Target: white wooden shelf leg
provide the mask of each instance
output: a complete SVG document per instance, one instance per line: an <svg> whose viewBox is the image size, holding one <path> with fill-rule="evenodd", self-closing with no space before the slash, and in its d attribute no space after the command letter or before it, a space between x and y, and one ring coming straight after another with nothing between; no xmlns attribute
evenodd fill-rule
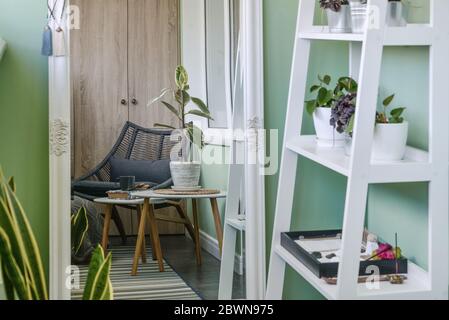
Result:
<svg viewBox="0 0 449 320"><path fill-rule="evenodd" d="M337 299L355 299L357 295L357 280L359 271L361 246L363 235L368 188L368 179L371 163L372 144L374 132L374 121L377 107L378 93L382 60L385 23L381 22L377 25L373 25L367 30L362 48L360 73L358 78L359 82L357 102L358 110L356 114L353 142L353 150L350 163L350 175L348 179L343 227L343 234L341 255L338 273ZM386 0L369 0L368 4L370 14L381 21L385 21L387 4Z"/></svg>
<svg viewBox="0 0 449 320"><path fill-rule="evenodd" d="M223 244L223 250L222 257L220 274L219 291L218 300L231 300L232 298L233 287L234 271L234 262L236 250L237 236L237 229L236 229L225 222Z"/></svg>
<svg viewBox="0 0 449 320"><path fill-rule="evenodd" d="M429 84L430 106L430 121L429 125L430 137L429 150L432 164L434 168L434 175L429 185L428 243L429 247L428 256L428 265L430 286L434 294L432 298L448 300L448 270L449 266L448 259L448 226L449 222L448 217L449 206L448 201L448 177L449 147L447 143L449 132L447 122L449 118L449 113L447 99L443 93L447 91L448 85L447 76L449 72L449 67L447 59L449 55L449 22L447 18L447 12L449 12L449 0L432 0L431 5L431 22L439 34L435 37L435 41L429 52L430 64L430 80Z"/></svg>

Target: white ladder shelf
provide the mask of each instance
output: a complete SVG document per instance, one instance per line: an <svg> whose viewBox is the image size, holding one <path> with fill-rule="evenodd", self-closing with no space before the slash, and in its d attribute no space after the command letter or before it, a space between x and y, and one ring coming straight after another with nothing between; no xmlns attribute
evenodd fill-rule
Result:
<svg viewBox="0 0 449 320"><path fill-rule="evenodd" d="M411 24L405 27L389 27L385 26L387 6L387 0L368 0L369 12L376 12L381 22L374 28L368 28L364 34L338 34L323 32L324 27L312 25L316 0L301 0L299 9L288 106L276 209L267 292L267 299L282 299L286 263L290 266L324 296L328 299L448 299L448 193L449 131L448 127L449 108L445 93L448 89L449 58L449 0L430 0L430 24ZM364 284L357 284L360 249L364 227L365 210L369 183L395 183L416 182L429 182L428 245L428 270L424 270L409 261L408 279L404 285L393 285L389 283L380 283L380 289L371 290ZM429 100L429 152L409 147L405 160L398 162L371 162L371 152L383 50L384 46L428 46L430 59ZM329 285L314 275L298 260L280 245L281 232L290 231L297 168L298 156L307 158L343 175L348 178L343 226L342 251L338 275L338 285ZM300 136L304 108L305 92L311 42L314 40L350 41L350 75L359 81L353 148L352 157L346 157L343 150L317 148L315 136Z"/></svg>

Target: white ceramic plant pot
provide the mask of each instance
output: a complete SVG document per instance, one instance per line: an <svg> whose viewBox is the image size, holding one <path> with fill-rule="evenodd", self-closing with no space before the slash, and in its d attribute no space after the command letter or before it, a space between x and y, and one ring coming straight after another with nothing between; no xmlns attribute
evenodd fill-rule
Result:
<svg viewBox="0 0 449 320"><path fill-rule="evenodd" d="M408 133L408 121L400 124L377 124L375 128L373 144L373 148L372 155L373 160L384 161L398 161L403 159L405 155Z"/></svg>
<svg viewBox="0 0 449 320"><path fill-rule="evenodd" d="M330 125L331 113L331 108L320 108L322 107L316 109L313 115L313 118L315 129L317 136L317 144L322 147L340 147L344 146L345 142L345 135L338 133L334 127Z"/></svg>
<svg viewBox="0 0 449 320"><path fill-rule="evenodd" d="M351 0L350 2L351 12L351 16L352 32L355 33L364 33L367 28L368 24L367 3L364 3L360 0Z"/></svg>
<svg viewBox="0 0 449 320"><path fill-rule="evenodd" d="M352 29L351 28L351 11L349 5L342 5L340 11L336 12L330 9L326 9L327 16L329 29L331 33L351 33Z"/></svg>
<svg viewBox="0 0 449 320"><path fill-rule="evenodd" d="M170 164L170 168L173 181L175 187L184 188L197 187L199 186L201 171L201 162L193 162L171 161Z"/></svg>

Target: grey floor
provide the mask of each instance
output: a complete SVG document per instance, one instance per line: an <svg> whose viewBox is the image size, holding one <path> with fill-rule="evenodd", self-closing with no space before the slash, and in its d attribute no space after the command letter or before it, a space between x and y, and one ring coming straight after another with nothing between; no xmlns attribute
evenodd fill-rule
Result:
<svg viewBox="0 0 449 320"><path fill-rule="evenodd" d="M202 251L203 262L202 266L197 266L195 256L194 245L191 240L184 236L161 236L161 241L164 258L187 284L199 294L203 298L207 300L216 300L218 296L218 291L220 268L220 261L205 251ZM234 282L233 299L243 299L245 296L245 278L234 273ZM111 241L115 245L120 245L120 238L111 237ZM129 237L127 245L131 245L136 241L136 237ZM147 244L150 242L147 238Z"/></svg>

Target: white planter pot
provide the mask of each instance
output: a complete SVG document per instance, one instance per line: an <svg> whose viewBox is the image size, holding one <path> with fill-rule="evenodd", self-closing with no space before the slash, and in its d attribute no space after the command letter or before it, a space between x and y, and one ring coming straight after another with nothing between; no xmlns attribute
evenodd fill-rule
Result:
<svg viewBox="0 0 449 320"><path fill-rule="evenodd" d="M406 150L408 133L408 121L401 124L377 124L375 129L373 143L372 156L372 160L379 161L399 161L404 158ZM352 153L352 139L348 137L345 147L345 154L349 157Z"/></svg>
<svg viewBox="0 0 449 320"><path fill-rule="evenodd" d="M366 31L368 23L367 4L362 3L360 0L351 0L350 2L351 12L351 16L352 32L355 33L363 33Z"/></svg>
<svg viewBox="0 0 449 320"><path fill-rule="evenodd" d="M408 134L408 121L400 124L377 124L375 128L373 144L373 149L372 156L373 160L384 161L398 161L403 159L405 154Z"/></svg>
<svg viewBox="0 0 449 320"><path fill-rule="evenodd" d="M338 133L334 127L330 125L331 113L331 108L317 108L313 115L314 125L317 137L317 142L318 146L327 147L340 147L344 146L345 142L345 135Z"/></svg>
<svg viewBox="0 0 449 320"><path fill-rule="evenodd" d="M170 164L170 168L173 181L175 187L184 188L195 187L199 186L200 181L201 169L201 162L181 162L171 161Z"/></svg>
<svg viewBox="0 0 449 320"><path fill-rule="evenodd" d="M331 33L352 33L351 24L351 13L349 5L342 5L340 11L336 12L330 9L326 9L327 16L329 29Z"/></svg>

